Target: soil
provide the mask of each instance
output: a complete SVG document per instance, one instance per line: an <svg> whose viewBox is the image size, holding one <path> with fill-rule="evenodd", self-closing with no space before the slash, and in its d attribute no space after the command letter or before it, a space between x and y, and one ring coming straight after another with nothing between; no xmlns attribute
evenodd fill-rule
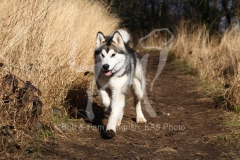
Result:
<svg viewBox="0 0 240 160"><path fill-rule="evenodd" d="M196 76L190 74L184 69L175 65L170 61L167 62L162 72L156 81L153 90L150 92L150 85L156 73L159 60L159 52L152 52L149 57L146 74L147 88L147 96L153 109L157 113L157 117L152 117L147 113L144 105L142 105L143 111L148 122L145 124L137 124L135 121L135 109L133 103L133 97L130 92L127 97L127 101L124 112L125 112L122 122L121 127L118 128L116 136L111 139L104 138L104 126L106 126L108 115L103 114L100 99L97 95L93 100L94 102L93 108L95 115L95 119L91 122L86 120L82 122L81 126L74 126L67 139L58 139L53 141L47 142L41 150L41 156L45 159L162 159L182 159L205 159L209 160L218 159L240 159L240 141L230 136L232 132L228 126L224 125L224 111L220 108L216 108L211 96L198 85ZM31 159L37 155L28 154L25 159ZM79 105L76 101L81 99L74 99L75 105ZM142 57L145 53L141 53Z"/></svg>

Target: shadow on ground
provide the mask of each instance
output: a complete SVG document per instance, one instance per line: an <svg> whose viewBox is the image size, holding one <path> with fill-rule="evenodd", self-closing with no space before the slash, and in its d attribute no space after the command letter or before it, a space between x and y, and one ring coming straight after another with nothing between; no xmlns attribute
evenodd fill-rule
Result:
<svg viewBox="0 0 240 160"><path fill-rule="evenodd" d="M87 93L87 88L75 87L73 87L74 89L69 90L67 95L65 99L66 105L69 106L68 112L71 118L79 119L80 118L84 119L85 122L94 126L97 128L102 128L100 127L96 127L99 126L104 126L102 120L105 118L105 114L102 105L101 107L101 103L94 101L90 100ZM91 105L92 103L92 108L94 116L94 120L93 118L92 120L87 117L87 113L86 109L88 102L89 100ZM93 95L93 99L96 99L97 95ZM100 132L102 132L101 129Z"/></svg>

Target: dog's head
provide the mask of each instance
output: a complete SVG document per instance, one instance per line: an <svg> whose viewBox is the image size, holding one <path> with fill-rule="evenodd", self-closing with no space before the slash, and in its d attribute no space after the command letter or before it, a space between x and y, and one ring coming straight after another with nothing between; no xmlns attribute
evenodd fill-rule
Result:
<svg viewBox="0 0 240 160"><path fill-rule="evenodd" d="M105 35L101 32L98 32L96 38L95 60L95 63L101 63L101 68L104 73L106 76L110 76L114 73L118 71L123 67L126 58L125 54L124 56L126 50L126 46L129 42L130 38L129 39L129 34L124 30L117 30L119 31L115 31L112 35L108 36L103 36Z"/></svg>

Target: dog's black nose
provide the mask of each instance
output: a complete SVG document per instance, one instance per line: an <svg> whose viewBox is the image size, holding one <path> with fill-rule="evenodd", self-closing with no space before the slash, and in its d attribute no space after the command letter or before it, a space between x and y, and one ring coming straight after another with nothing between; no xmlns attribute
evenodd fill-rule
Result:
<svg viewBox="0 0 240 160"><path fill-rule="evenodd" d="M103 67L103 69L107 71L109 69L109 65L108 64L104 64Z"/></svg>

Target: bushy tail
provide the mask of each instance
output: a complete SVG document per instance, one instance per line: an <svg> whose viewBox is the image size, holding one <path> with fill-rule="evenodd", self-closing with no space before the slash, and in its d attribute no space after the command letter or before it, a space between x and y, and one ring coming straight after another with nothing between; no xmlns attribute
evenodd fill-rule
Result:
<svg viewBox="0 0 240 160"><path fill-rule="evenodd" d="M117 30L120 34L122 36L123 40L125 43L129 43L130 41L130 35L127 31L123 29L118 29L120 30Z"/></svg>

